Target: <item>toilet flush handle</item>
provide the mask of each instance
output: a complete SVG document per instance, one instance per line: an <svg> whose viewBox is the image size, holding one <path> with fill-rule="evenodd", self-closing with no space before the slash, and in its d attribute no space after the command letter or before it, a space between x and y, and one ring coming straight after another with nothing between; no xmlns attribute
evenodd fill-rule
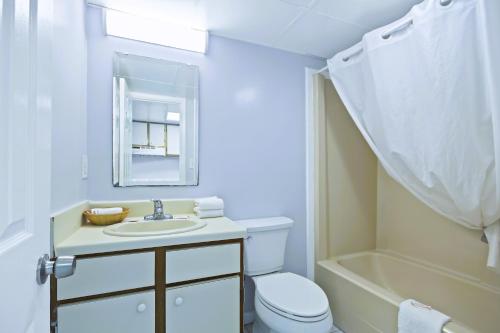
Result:
<svg viewBox="0 0 500 333"><path fill-rule="evenodd" d="M175 305L178 306L182 305L183 303L183 298L181 297L177 297L175 300Z"/></svg>

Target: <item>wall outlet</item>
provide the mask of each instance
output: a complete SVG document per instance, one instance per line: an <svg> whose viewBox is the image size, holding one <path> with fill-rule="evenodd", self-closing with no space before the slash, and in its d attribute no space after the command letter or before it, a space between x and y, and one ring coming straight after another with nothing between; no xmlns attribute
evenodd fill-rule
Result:
<svg viewBox="0 0 500 333"><path fill-rule="evenodd" d="M87 179L88 177L88 157L86 154L82 154L81 165L81 178L83 179Z"/></svg>

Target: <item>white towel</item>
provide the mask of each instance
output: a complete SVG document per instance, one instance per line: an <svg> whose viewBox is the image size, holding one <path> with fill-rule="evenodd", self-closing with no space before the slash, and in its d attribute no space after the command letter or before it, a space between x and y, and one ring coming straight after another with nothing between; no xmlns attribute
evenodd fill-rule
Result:
<svg viewBox="0 0 500 333"><path fill-rule="evenodd" d="M212 196L214 197L201 198L197 199L194 200L195 207L197 207L202 210L219 210L224 208L224 201L216 196Z"/></svg>
<svg viewBox="0 0 500 333"><path fill-rule="evenodd" d="M418 302L412 299L404 300L399 306L398 319L398 333L441 333L443 326L450 321L450 317L442 313L431 308L431 307Z"/></svg>
<svg viewBox="0 0 500 333"><path fill-rule="evenodd" d="M223 209L213 210L202 210L195 206L194 211L199 218L206 218L223 217L224 215L224 211Z"/></svg>
<svg viewBox="0 0 500 333"><path fill-rule="evenodd" d="M119 207L114 207L110 208L95 208L91 209L91 213L95 215L108 215L119 214L123 212L123 208Z"/></svg>
<svg viewBox="0 0 500 333"><path fill-rule="evenodd" d="M484 231L485 235L488 241L489 250L488 255L487 263L487 267L493 270L500 275L500 220L488 226Z"/></svg>

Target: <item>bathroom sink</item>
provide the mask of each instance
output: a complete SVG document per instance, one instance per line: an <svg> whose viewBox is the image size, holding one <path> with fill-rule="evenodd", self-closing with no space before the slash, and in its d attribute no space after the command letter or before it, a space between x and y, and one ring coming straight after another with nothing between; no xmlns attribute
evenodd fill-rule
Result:
<svg viewBox="0 0 500 333"><path fill-rule="evenodd" d="M148 221L143 220L136 222L124 222L106 227L103 231L104 233L109 235L126 237L129 236L133 237L148 236L154 236L172 234L183 233L206 227L206 222L200 220L180 219L172 219L170 220Z"/></svg>

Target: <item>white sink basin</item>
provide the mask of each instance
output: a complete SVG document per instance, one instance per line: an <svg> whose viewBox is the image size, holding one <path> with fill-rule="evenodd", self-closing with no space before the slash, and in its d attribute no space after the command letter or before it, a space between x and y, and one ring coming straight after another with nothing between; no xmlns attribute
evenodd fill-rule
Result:
<svg viewBox="0 0 500 333"><path fill-rule="evenodd" d="M104 233L109 235L127 237L154 236L172 234L183 233L206 227L206 222L200 220L180 219L173 219L171 220L147 221L142 220L138 222L125 222L116 224L106 227L103 231Z"/></svg>

